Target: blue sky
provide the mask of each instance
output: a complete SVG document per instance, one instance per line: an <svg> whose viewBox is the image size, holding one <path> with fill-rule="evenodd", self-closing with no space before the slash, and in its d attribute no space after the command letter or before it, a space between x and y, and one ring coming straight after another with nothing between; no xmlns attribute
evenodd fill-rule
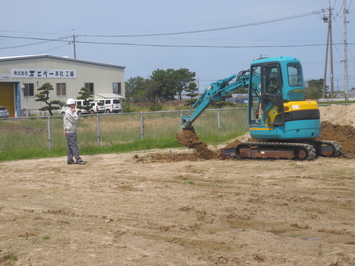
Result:
<svg viewBox="0 0 355 266"><path fill-rule="evenodd" d="M125 79L138 76L148 78L155 69L186 68L196 73L201 91L210 83L247 69L252 61L262 56L292 56L297 58L303 63L305 79L323 79L327 33L327 24L323 22L322 15L328 15L328 11L321 12L331 6L333 10L333 40L335 44L333 50L335 90L342 90L344 82L344 64L340 61L344 60L343 9L343 0L269 0L252 0L248 1L226 0L213 1L209 0L104 0L100 1L82 0L63 0L59 1L47 0L22 0L10 1L0 0L1 13L0 21L0 57L40 54L74 57L74 48L71 42L74 29L77 36L76 55L78 59L125 66ZM346 0L349 11L347 28L348 32L349 88L355 87L355 3L351 0Z"/></svg>

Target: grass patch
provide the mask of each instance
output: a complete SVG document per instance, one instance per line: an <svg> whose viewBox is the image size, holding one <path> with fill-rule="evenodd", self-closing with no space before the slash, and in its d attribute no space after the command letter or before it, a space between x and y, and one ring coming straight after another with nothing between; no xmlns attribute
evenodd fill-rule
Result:
<svg viewBox="0 0 355 266"><path fill-rule="evenodd" d="M355 102L353 101L336 101L322 102L318 101L318 105L321 106L328 106L332 104L346 105L350 104L354 104Z"/></svg>
<svg viewBox="0 0 355 266"><path fill-rule="evenodd" d="M111 146L97 147L87 147L80 150L82 155L89 155L109 153L122 153L134 151L154 149L158 149L171 148L181 147L181 145L177 142L175 138L168 139L149 139L139 140L133 141L129 143L115 144Z"/></svg>
<svg viewBox="0 0 355 266"><path fill-rule="evenodd" d="M0 262L3 261L3 262L8 261L18 261L18 259L17 255L13 252L8 252L7 254L2 257L2 261L1 259Z"/></svg>
<svg viewBox="0 0 355 266"><path fill-rule="evenodd" d="M91 146L80 148L80 141L79 144L80 153L82 156L89 155L101 154L118 153L122 153L134 151L155 149L176 148L182 146L177 142L175 138L171 138L169 139L147 139L134 141L129 143L115 144L111 146L98 147L96 146ZM59 157L66 156L66 149L60 148L61 149L45 150L27 150L6 152L0 153L0 161L7 161L29 159L49 158L54 157ZM53 169L53 171L58 171L58 169Z"/></svg>
<svg viewBox="0 0 355 266"><path fill-rule="evenodd" d="M175 111L170 112L127 113L121 114L99 115L87 115L81 117L78 127L78 142L81 155L89 155L111 153L119 153L142 150L171 148L182 147L176 140L176 134L181 124L180 115L185 115L186 112ZM48 118L34 118L12 119L0 121L0 140L0 161L6 161L66 156L66 140L62 130L63 122L62 117L52 117ZM247 132L246 113L245 109L215 109L209 110L207 109L193 124L199 138L209 145L218 145L234 139Z"/></svg>

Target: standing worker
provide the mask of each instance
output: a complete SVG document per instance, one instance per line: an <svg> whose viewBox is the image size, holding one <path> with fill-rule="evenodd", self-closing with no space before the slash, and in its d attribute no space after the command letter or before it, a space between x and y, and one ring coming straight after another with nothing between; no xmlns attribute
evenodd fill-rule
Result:
<svg viewBox="0 0 355 266"><path fill-rule="evenodd" d="M64 119L64 133L66 137L67 141L67 156L68 160L67 163L70 164L79 164L84 165L87 163L82 160L82 159L79 154L79 151L77 141L77 133L76 135L77 127L77 123L79 119L79 117L76 111L76 104L74 99L70 98L67 101L67 105L68 107L65 112ZM75 157L75 162L74 160Z"/></svg>

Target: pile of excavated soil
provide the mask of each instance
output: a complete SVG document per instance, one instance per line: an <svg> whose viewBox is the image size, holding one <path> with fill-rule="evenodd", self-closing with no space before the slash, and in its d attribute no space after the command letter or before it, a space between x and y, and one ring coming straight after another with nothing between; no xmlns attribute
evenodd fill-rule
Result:
<svg viewBox="0 0 355 266"><path fill-rule="evenodd" d="M321 123L321 136L317 139L326 140L330 140L337 141L342 147L343 153L343 157L348 158L355 158L355 115L354 117L355 109L355 104L348 105L332 105L325 107L320 107L322 125Z"/></svg>
<svg viewBox="0 0 355 266"><path fill-rule="evenodd" d="M355 126L355 115L354 117L355 109L355 104L345 105L336 105L335 104L325 107L320 107L321 119L321 121L329 121L331 124L343 126L346 125Z"/></svg>
<svg viewBox="0 0 355 266"><path fill-rule="evenodd" d="M194 128L190 128L192 129L181 129L181 131L177 132L176 137L177 139L180 144L194 150L194 152L195 156L199 158L208 160L209 159L216 159L218 156L216 152L209 149L206 143L202 142L198 137L195 132Z"/></svg>
<svg viewBox="0 0 355 266"><path fill-rule="evenodd" d="M340 125L332 124L331 122L327 121L323 121L321 124L321 135L316 139L325 140L332 140L337 142L341 145L342 149L342 153L343 157L348 158L350 159L355 158L355 129L353 126L349 125Z"/></svg>

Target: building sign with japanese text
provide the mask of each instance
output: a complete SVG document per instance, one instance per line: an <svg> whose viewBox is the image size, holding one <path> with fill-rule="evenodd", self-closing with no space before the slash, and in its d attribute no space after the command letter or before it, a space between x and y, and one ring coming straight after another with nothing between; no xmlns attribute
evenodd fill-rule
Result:
<svg viewBox="0 0 355 266"><path fill-rule="evenodd" d="M11 77L14 78L76 78L76 70L58 69L11 69Z"/></svg>

